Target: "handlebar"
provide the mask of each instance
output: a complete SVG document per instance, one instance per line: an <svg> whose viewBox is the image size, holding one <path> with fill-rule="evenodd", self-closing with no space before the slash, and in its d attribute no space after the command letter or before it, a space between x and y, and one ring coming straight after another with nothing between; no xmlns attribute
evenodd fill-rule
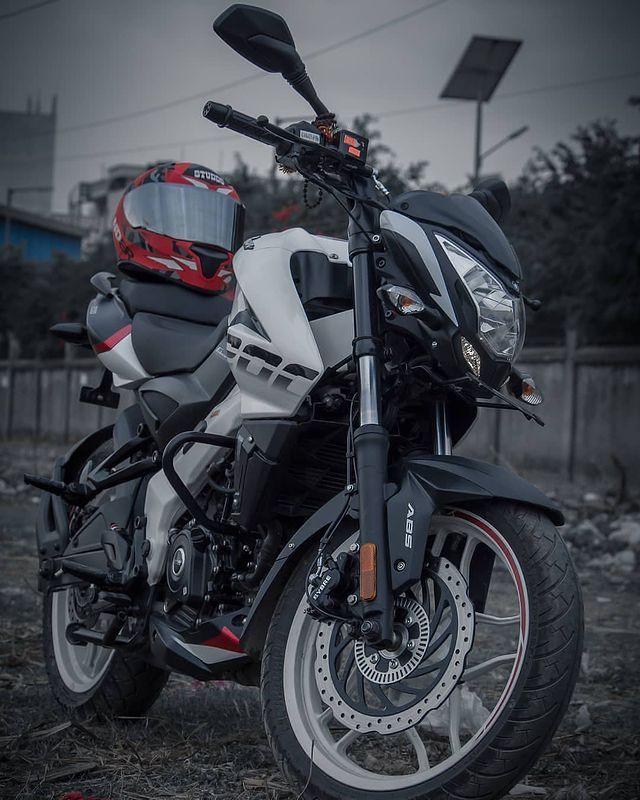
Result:
<svg viewBox="0 0 640 800"><path fill-rule="evenodd" d="M323 160L326 166L331 165L340 172L372 176L372 168L363 162L357 163L346 153L337 147L323 143L320 132L311 126L311 133L308 138L298 135L294 130L281 128L270 123L266 117L262 116L257 119L237 111L230 106L212 101L208 101L203 108L203 116L220 127L228 128L242 135L275 148L278 159L290 160L292 168L301 171L299 158L307 167Z"/></svg>
<svg viewBox="0 0 640 800"><path fill-rule="evenodd" d="M264 126L259 125L256 119L235 110L229 105L208 101L205 105L202 112L204 117L222 127L228 128L240 134L274 147L281 145L285 137L290 138L290 133L282 129L282 136L273 132L274 126L269 126L271 130L267 130Z"/></svg>

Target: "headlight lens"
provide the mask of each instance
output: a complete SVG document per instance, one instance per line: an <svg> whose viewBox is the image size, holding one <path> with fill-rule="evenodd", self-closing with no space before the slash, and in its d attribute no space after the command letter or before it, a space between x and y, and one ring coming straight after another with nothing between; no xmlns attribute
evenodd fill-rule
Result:
<svg viewBox="0 0 640 800"><path fill-rule="evenodd" d="M479 318L479 336L497 356L508 358L513 361L521 351L525 332L525 319L522 299L512 297L492 274L472 256L444 237L436 233L438 240L449 260L466 285L477 306Z"/></svg>

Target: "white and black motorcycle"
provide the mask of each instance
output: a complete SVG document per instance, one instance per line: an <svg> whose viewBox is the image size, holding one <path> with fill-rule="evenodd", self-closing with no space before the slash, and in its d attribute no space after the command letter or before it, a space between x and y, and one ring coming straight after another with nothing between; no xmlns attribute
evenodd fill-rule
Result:
<svg viewBox="0 0 640 800"><path fill-rule="evenodd" d="M564 715L576 680L582 644L582 604L574 568L557 530L563 514L541 491L501 467L451 454L452 448L473 424L479 405L519 410L534 419L526 402L541 400L531 380L513 368L525 335L520 263L497 223L508 206L508 191L501 182L482 186L469 196L413 191L391 199L366 160L367 141L338 126L312 87L284 19L263 9L234 4L215 21L216 33L262 70L281 73L314 108L316 119L282 128L211 101L203 108L205 118L273 147L279 163L332 195L348 216L348 239L342 242L296 229L249 238L233 257L237 287L228 320L206 326L206 299L176 285L98 275L86 325L56 325L59 336L92 346L106 369L100 387L82 389L84 401L116 405L114 386L131 390L136 401L112 425L85 438L56 463L52 478L25 477L45 492L37 528L47 665L53 693L65 706L139 715L156 699L171 670L203 680L223 678L261 687L264 720L277 762L308 798L498 798L534 764Z"/></svg>

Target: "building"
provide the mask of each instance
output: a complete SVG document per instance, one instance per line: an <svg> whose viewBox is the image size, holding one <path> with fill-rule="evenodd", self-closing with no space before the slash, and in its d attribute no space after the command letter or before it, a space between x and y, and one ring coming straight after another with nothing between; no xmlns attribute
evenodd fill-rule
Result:
<svg viewBox="0 0 640 800"><path fill-rule="evenodd" d="M86 233L85 229L78 225L0 204L0 234L3 244L10 244L21 249L24 260L28 262L49 262L58 252L74 259L80 259L82 241Z"/></svg>
<svg viewBox="0 0 640 800"><path fill-rule="evenodd" d="M54 95L49 113L41 113L39 100L34 106L29 98L26 112L10 111L0 111L0 202L38 214L46 214L51 211L56 123L56 99ZM9 188L12 196L8 199Z"/></svg>
<svg viewBox="0 0 640 800"><path fill-rule="evenodd" d="M118 164L108 168L106 177L95 181L79 183L72 191L69 198L69 216L74 222L89 229L84 245L86 254L91 254L92 248L111 238L112 224L116 206L126 187L147 168L141 165L125 164Z"/></svg>

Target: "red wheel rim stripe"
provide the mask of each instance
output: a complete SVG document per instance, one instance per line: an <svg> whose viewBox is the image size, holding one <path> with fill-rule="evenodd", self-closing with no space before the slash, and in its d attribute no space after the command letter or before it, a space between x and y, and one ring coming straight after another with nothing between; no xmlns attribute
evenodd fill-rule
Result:
<svg viewBox="0 0 640 800"><path fill-rule="evenodd" d="M519 673L525 650L525 643L522 636L528 636L528 621L526 589L521 579L519 566L507 544L497 530L480 518L463 511L456 510L453 515L465 520L483 531L498 547L503 554L509 565L512 576L516 584L520 610L520 632L515 662L510 675L509 680L500 701L493 710L481 730L483 732L490 726L495 718L503 709L511 694L512 687Z"/></svg>

